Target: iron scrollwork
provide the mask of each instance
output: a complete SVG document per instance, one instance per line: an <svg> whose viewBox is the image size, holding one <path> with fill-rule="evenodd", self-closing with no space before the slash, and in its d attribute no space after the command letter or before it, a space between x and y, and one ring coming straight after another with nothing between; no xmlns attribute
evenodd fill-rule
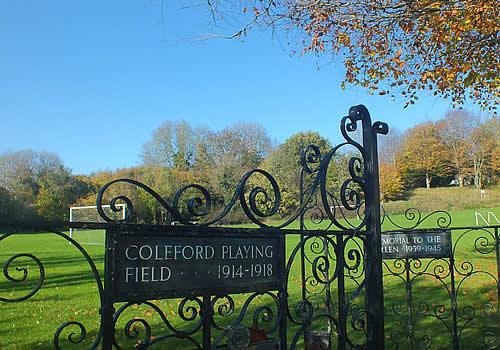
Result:
<svg viewBox="0 0 500 350"><path fill-rule="evenodd" d="M30 269L27 264L26 258L35 265L38 272L38 276L33 287L29 287L29 290L21 296L12 298L0 296L0 302L13 303L21 302L35 297L42 287L46 279L46 269L44 265L43 260L32 254L26 253L21 253L10 256L4 263L2 271L4 276L9 282L13 283L12 289L15 290L17 285L21 287L24 282L28 282L31 274ZM61 350L65 348L64 343L67 342L74 345L80 345L89 338L86 327L82 322L74 320L62 323L55 332L53 338L53 345L56 350ZM79 243L62 232L58 231L49 231L50 234L61 238L70 243L72 247L77 249L84 259L90 268L97 287L100 303L102 306L104 294L103 284L99 273L95 263L83 247ZM86 349L96 349L100 343L103 335L101 323L96 335ZM11 232L0 235L0 243L11 237L23 235L17 232ZM15 267L16 272L12 271L12 266L21 264ZM19 272L22 276L16 276Z"/></svg>
<svg viewBox="0 0 500 350"><path fill-rule="evenodd" d="M162 305L147 300L137 303L124 303L113 315L113 327L121 331L122 337L114 336L113 343L116 348L123 349L130 345L143 349L168 340L181 341L194 348L203 349L208 341L213 347L224 344L249 345L259 337L279 337L282 346L287 344L287 336L283 324L287 323L293 330L290 347L295 348L302 342L321 342L336 336L337 341L357 349L366 348L370 336L365 296L369 287L366 283L367 267L366 256L372 254L373 248L368 245L366 237L374 203L369 185L376 165L376 134L388 134L388 125L381 122L372 123L367 109L362 105L351 108L348 115L341 120L340 129L345 141L324 152L316 145L309 145L301 154L299 193L300 204L287 219L279 218L282 196L278 183L271 174L262 169L253 169L243 175L230 198L221 206L215 205L214 197L206 187L198 184L190 184L179 189L170 202L146 184L132 179L116 179L103 186L97 196L97 210L108 225L125 224L137 217L132 199L124 194L112 195L111 187L124 184L146 192L177 222L183 225L206 226L218 224L238 205L250 222L262 228L272 227L286 230L293 222L300 221L300 232L285 234L301 238L287 258L282 290L238 296L224 294L208 296L188 296L179 301L177 310L171 318ZM45 271L41 260L32 255L18 255L10 258L4 265L4 276L14 283L27 279L28 271L20 268L21 277L14 276L11 266L21 257L30 259L38 266L40 281L30 293L11 302L28 299L37 294L45 278ZM54 342L56 349L62 348L63 335L68 333L67 342L81 345L88 336L86 328L79 321L70 321L63 324L55 333ZM62 233L53 232L72 243L83 255L92 269L98 288L102 310L104 293L103 284L93 261L79 244ZM338 186L331 183L331 174L335 157L349 154L345 175ZM147 318L131 316L137 308L147 308L158 320L154 326ZM127 206L125 220L109 217L103 207L107 201L115 214L123 209L122 202ZM97 336L89 348L96 348L104 337L102 321ZM214 332L211 339L198 337L207 327ZM308 225L322 226L320 231L311 230ZM300 296L291 292L301 285ZM359 130L363 141L357 141L355 136ZM319 325L327 324L326 329L314 329ZM184 324L180 327L173 319L180 320ZM309 214L311 221L304 220ZM261 181L252 181L259 176Z"/></svg>

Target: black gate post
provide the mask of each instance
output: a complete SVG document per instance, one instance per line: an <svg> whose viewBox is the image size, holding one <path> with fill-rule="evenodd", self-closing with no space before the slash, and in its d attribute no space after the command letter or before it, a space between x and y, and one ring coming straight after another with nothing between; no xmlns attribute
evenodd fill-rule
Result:
<svg viewBox="0 0 500 350"><path fill-rule="evenodd" d="M106 229L104 267L104 289L102 305L100 310L101 318L101 322L103 329L102 350L111 350L113 346L114 335L115 331L113 318L115 310L113 305L112 294L112 281L113 277L112 264L112 246L111 242L114 238Z"/></svg>
<svg viewBox="0 0 500 350"><path fill-rule="evenodd" d="M376 350L384 349L384 304L383 293L381 239L380 206L378 155L377 138L377 134L382 134L384 135L388 133L388 127L386 123L376 122L372 125L369 113L365 106L359 105L350 109L349 114L352 120L361 120L363 129L363 143L365 167L365 172L364 177L366 190L365 209L365 215L367 215L366 228L366 244L365 251L366 275L365 274L366 283L367 346L369 350Z"/></svg>
<svg viewBox="0 0 500 350"><path fill-rule="evenodd" d="M212 349L211 340L211 324L213 317L211 295L204 295L202 298L202 310L203 324L202 328L203 336L202 342L203 346L203 349Z"/></svg>

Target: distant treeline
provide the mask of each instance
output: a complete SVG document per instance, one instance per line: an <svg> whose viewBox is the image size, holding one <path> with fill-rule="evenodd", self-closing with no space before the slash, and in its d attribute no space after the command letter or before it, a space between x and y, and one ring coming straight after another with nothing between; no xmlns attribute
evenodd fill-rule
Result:
<svg viewBox="0 0 500 350"><path fill-rule="evenodd" d="M95 205L98 190L107 183L118 178L129 178L146 183L170 203L178 189L187 184L197 183L209 189L215 207L222 207L232 198L241 176L247 171L257 167L267 170L278 182L281 192L282 203L280 214L285 217L299 205L298 190L300 156L302 149L313 143L325 152L332 147L329 141L316 132L298 132L281 144L275 146L266 130L258 124L241 122L219 131L202 128L194 128L185 121L168 122L162 124L143 147L141 165L123 169L94 173L87 176L74 176L58 156L52 153L24 150L0 154L0 222L42 220L68 220L70 205ZM437 123L422 123L402 133L393 128L387 136L380 138L380 169L382 196L385 201L403 198L411 188L426 186L475 185L480 188L497 182L500 169L499 150L499 118L491 118L481 122L479 118L467 112L453 110ZM106 200L118 195L126 195L134 204L134 214L138 221L153 222L171 219L161 209L158 202L144 191L126 184L118 184L108 189ZM347 149L333 158L328 171L328 188L333 193L338 192L344 180L349 177L348 163L355 149ZM241 223L247 220L237 205L226 218L225 223ZM269 182L257 175L248 185L269 189Z"/></svg>
<svg viewBox="0 0 500 350"><path fill-rule="evenodd" d="M387 136L380 138L380 145L379 150L382 196L384 200L392 200L402 198L406 195L408 190L418 187L433 187L473 185L480 189L497 183L500 175L500 121L498 117L494 117L483 120L478 116L463 110L448 111L443 118L436 122L425 122L403 132L392 128Z"/></svg>

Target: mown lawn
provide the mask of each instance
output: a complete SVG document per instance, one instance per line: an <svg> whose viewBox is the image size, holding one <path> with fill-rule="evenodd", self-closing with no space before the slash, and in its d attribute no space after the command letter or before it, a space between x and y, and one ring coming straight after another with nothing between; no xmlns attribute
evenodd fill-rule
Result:
<svg viewBox="0 0 500 350"><path fill-rule="evenodd" d="M98 309L99 299L97 287L89 267L77 249L62 238L48 233L14 235L0 242L0 262L4 262L15 253L32 253L40 259L45 268L46 279L40 291L27 301L16 303L0 302L0 349L54 349L52 337L59 326L67 321L81 321L89 334L83 344L89 345L97 333L99 317ZM422 265L412 265L413 272L407 280L396 260L388 260L384 262L386 275L384 279L386 318L386 333L388 348L394 348L401 342L400 348L419 348L426 344L433 348L450 348L450 300L447 288L451 288L451 276L440 268L449 269L448 260L421 259ZM457 242L455 254L457 270L454 276L456 280L459 326L464 327L461 334L462 348L485 349L484 342L493 341L492 335L500 338L500 332L498 314L492 315L488 305L494 305L493 314L498 306L498 274L494 242L487 231L453 232L453 240ZM128 320L134 317L145 318L153 327L153 335L165 333L159 318L147 304L130 308L119 321L119 342L133 349L134 340L126 340L123 334L123 327ZM104 233L100 231L82 231L76 235L94 261L101 275L103 270ZM35 285L37 280L36 267L31 263L28 282L22 282L16 287L0 272L0 297L10 299L24 295ZM294 261L289 279L289 300L292 311L301 298L300 266L298 256ZM188 329L194 322L180 322L178 315L178 300L164 300L157 302L175 327ZM456 227L474 225L474 209L452 212L452 226ZM310 300L321 309L332 307L335 311L337 298L336 283L331 290L331 305L325 304L323 292ZM362 279L363 270L346 273L345 281L348 298L356 288L356 282ZM272 298L264 295L253 302L243 323L251 326L253 310L262 305L273 306ZM187 349L192 348L187 341L169 341L155 347L159 349ZM224 325L236 318L239 311L238 307L246 300L247 296L238 295L234 297L236 304L236 313L229 317L219 317L215 320ZM363 338L362 332L355 331L350 317L348 324L348 334L354 342ZM289 235L287 239L287 254L291 254L300 239L297 235ZM414 338L408 338L408 317L414 318ZM436 218L432 215L419 228L436 226ZM327 321L323 318L316 321L315 328L327 329ZM84 348L65 341L63 349ZM23 272L11 268L12 277L21 277ZM361 295L354 300L355 305L363 306L364 300ZM346 252L355 246L357 240L352 240L347 243ZM298 327L289 327L289 343ZM412 308L408 309L409 288L411 282ZM309 283L308 289L318 291L322 286ZM394 221L404 223L405 219L401 216L394 216ZM383 229L395 229L387 220ZM493 211L500 217L500 207L486 210ZM314 224L308 222L309 228L316 228ZM482 315L492 316L487 318L475 318ZM309 277L311 269L310 263L307 267ZM220 332L214 332L213 337L217 338ZM78 334L78 328L70 328ZM307 245L306 250L310 252L311 246ZM26 263L14 266L25 267ZM289 228L298 228L295 224Z"/></svg>

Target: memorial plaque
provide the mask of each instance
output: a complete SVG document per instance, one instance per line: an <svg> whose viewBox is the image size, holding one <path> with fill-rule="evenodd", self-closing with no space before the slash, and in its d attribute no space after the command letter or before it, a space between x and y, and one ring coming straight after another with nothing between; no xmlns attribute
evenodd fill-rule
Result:
<svg viewBox="0 0 500 350"><path fill-rule="evenodd" d="M382 251L382 255L384 259L411 258L448 258L452 256L451 241L451 235L450 230L414 230L408 231L393 232L381 235Z"/></svg>
<svg viewBox="0 0 500 350"><path fill-rule="evenodd" d="M226 229L191 227L166 227L166 231L128 228L124 229L107 230L106 234L111 248L107 254L111 254L112 294L114 301L132 301L180 297L192 295L211 295L276 290L281 289L284 272L284 235L278 230Z"/></svg>

